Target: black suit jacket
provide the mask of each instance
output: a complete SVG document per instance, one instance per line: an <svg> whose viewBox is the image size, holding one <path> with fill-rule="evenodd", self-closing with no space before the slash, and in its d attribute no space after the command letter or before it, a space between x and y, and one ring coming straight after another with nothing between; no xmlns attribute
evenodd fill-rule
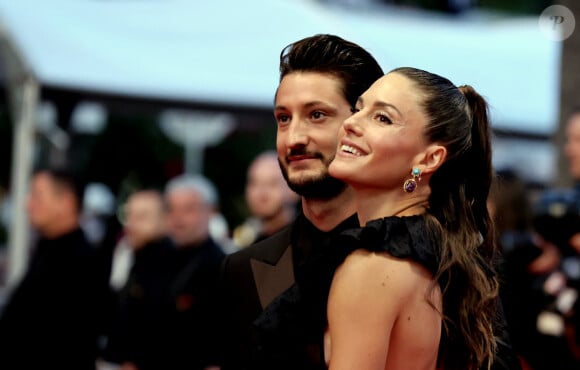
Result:
<svg viewBox="0 0 580 370"><path fill-rule="evenodd" d="M135 252L135 259L126 284L119 293L111 332L108 338L105 358L109 361L117 363L132 362L141 370L154 369L163 369L171 349L167 342L172 333L168 331L168 319L172 306L166 295L171 283L171 279L174 271L175 248L168 238L163 238L151 242Z"/></svg>
<svg viewBox="0 0 580 370"><path fill-rule="evenodd" d="M222 266L220 282L220 336L218 345L221 351L222 370L235 369L256 369L251 355L256 354L256 328L254 323L272 301L294 284L302 266L308 262L312 255L319 254L326 248L330 247L331 236L337 234L346 229L359 226L355 215L347 219L330 232L321 232L300 213L293 223L272 236L262 241L226 257Z"/></svg>
<svg viewBox="0 0 580 370"><path fill-rule="evenodd" d="M2 369L34 369L53 368L77 370L94 370L97 350L97 317L99 313L99 298L100 288L98 284L97 262L94 248L89 244L80 228L55 239L40 239L25 276L12 294L3 311L0 321L0 361Z"/></svg>
<svg viewBox="0 0 580 370"><path fill-rule="evenodd" d="M220 285L220 309L223 313L220 321L222 325L219 347L221 351L222 370L233 369L246 369L251 353L255 335L253 323L267 305L279 294L283 292L293 284L294 278L292 255L292 249L290 242L293 227L289 226L270 238L226 257L223 264Z"/></svg>
<svg viewBox="0 0 580 370"><path fill-rule="evenodd" d="M166 347L171 348L167 355L164 369L179 370L200 370L216 362L211 347L213 334L217 330L213 326L213 321L216 296L216 288L222 262L225 255L221 246L210 238L198 246L178 248L177 252L174 277L167 293L172 307L166 330L170 331L170 337L166 338Z"/></svg>

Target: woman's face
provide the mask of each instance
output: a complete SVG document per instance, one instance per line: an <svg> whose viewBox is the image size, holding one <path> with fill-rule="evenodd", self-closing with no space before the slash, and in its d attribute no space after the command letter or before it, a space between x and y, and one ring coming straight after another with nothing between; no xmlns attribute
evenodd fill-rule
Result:
<svg viewBox="0 0 580 370"><path fill-rule="evenodd" d="M428 120L420 104L422 98L421 93L411 80L401 74L395 72L386 75L377 81L359 98L353 115L344 121L342 128L339 132L337 154L330 167L331 175L348 183L357 188L398 189L402 191L403 182L409 177L413 166L421 167L428 144L424 136L424 130Z"/></svg>

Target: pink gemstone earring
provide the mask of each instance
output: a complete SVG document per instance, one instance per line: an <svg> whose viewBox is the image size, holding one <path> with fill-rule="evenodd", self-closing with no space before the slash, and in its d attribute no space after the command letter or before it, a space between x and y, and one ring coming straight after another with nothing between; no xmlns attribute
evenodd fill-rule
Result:
<svg viewBox="0 0 580 370"><path fill-rule="evenodd" d="M418 185L418 181L421 181L421 176L420 178L421 173L419 169L415 167L414 167L411 172L412 178L406 180L403 185L403 190L408 193L411 193L416 189Z"/></svg>

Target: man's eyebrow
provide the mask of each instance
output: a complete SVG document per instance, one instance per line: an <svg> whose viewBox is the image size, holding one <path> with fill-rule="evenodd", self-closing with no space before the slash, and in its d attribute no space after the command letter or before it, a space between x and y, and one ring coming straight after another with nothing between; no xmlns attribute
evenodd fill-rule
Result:
<svg viewBox="0 0 580 370"><path fill-rule="evenodd" d="M304 104L303 108L310 108L314 106L320 105L324 105L326 107L330 109L335 109L334 107L329 105L329 104L322 101L321 101L315 100L317 101L312 101ZM273 108L276 110L286 110L287 108L286 106L282 105L277 105Z"/></svg>

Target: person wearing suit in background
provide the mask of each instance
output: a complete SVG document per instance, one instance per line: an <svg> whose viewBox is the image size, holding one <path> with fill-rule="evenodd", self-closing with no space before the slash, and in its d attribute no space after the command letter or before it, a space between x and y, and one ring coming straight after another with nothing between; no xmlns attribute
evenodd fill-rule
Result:
<svg viewBox="0 0 580 370"><path fill-rule="evenodd" d="M135 192L130 195L124 208L124 237L134 256L127 281L117 296L116 312L112 324L112 332L108 339L108 346L106 352L108 360L120 364L123 370L151 370L164 369L168 358L171 354L171 347L167 346L167 337L171 335L167 330L167 319L171 310L170 300L166 298L173 274L175 247L167 237L166 218L163 195L155 189L144 189Z"/></svg>
<svg viewBox="0 0 580 370"><path fill-rule="evenodd" d="M167 208L167 219L168 233L176 248L176 262L174 268L174 276L168 292L173 308L173 313L168 325L173 334L168 340L171 344L172 350L167 358L166 368L174 370L185 369L192 370L209 368L217 362L211 347L211 338L214 334L210 319L214 306L216 286L221 264L225 255L223 248L214 241L210 235L210 220L217 210L218 196L214 186L205 176L184 174L170 180L165 187L165 200Z"/></svg>
<svg viewBox="0 0 580 370"><path fill-rule="evenodd" d="M27 210L31 226L37 231L39 238L26 274L12 293L0 320L0 368L5 369L39 369L52 368L78 370L95 369L97 352L98 320L100 313L99 298L104 290L99 284L98 267L95 250L89 243L80 227L80 216L84 186L77 176L65 169L50 168L37 171L33 176L27 204Z"/></svg>
<svg viewBox="0 0 580 370"><path fill-rule="evenodd" d="M271 150L260 153L248 166L245 194L245 198L250 216L244 223L234 229L233 236L234 243L242 248L267 238L288 225L293 221L296 215L297 204L299 199L298 195L289 188L279 169L278 158L276 151Z"/></svg>

